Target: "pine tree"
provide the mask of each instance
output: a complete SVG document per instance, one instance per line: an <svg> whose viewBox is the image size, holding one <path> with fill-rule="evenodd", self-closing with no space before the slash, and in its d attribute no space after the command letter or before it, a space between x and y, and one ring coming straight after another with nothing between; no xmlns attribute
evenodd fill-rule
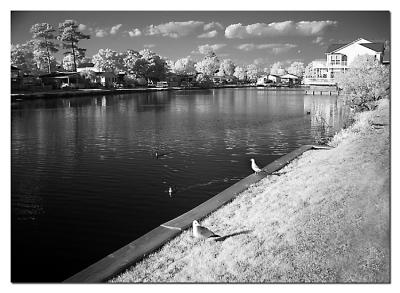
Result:
<svg viewBox="0 0 400 293"><path fill-rule="evenodd" d="M33 39L35 39L35 47L36 51L46 51L44 55L46 56L47 61L48 73L51 73L51 53L56 53L58 50L58 45L53 42L55 38L54 34L55 30L50 24L46 23L38 23L33 25L30 30L33 34Z"/></svg>
<svg viewBox="0 0 400 293"><path fill-rule="evenodd" d="M75 72L77 67L76 63L76 59L77 53L84 55L86 49L80 48L78 46L78 42L83 39L90 39L90 35L86 35L79 31L78 30L78 23L74 20L65 20L64 22L59 24L59 34L56 39L60 40L63 44L63 48L69 50L63 54L67 55L70 54L73 56L74 70Z"/></svg>

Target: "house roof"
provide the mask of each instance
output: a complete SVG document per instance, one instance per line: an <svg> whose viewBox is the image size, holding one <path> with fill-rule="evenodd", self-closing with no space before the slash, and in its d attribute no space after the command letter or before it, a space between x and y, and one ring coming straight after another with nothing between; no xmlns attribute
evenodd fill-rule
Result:
<svg viewBox="0 0 400 293"><path fill-rule="evenodd" d="M348 44L333 44L329 45L329 46L326 51L326 53L330 53L337 50L338 49L347 45Z"/></svg>
<svg viewBox="0 0 400 293"><path fill-rule="evenodd" d="M53 72L46 74L40 75L41 78L46 77L56 78L57 76L57 78L71 76L75 75L79 75L79 73L75 72L63 72L55 71L57 72Z"/></svg>
<svg viewBox="0 0 400 293"><path fill-rule="evenodd" d="M81 63L81 64L76 67L78 68L83 68L90 67L94 67L94 63L88 62L84 63Z"/></svg>
<svg viewBox="0 0 400 293"><path fill-rule="evenodd" d="M379 43L375 42L373 43L363 43L359 44L361 45L377 52L383 52L384 48L384 43Z"/></svg>
<svg viewBox="0 0 400 293"><path fill-rule="evenodd" d="M299 77L295 75L291 74L284 74L286 75L282 75L281 78L287 79L285 78L292 79L299 79Z"/></svg>
<svg viewBox="0 0 400 293"><path fill-rule="evenodd" d="M384 43L372 42L370 43L360 43L358 44L377 52L382 52L384 48ZM325 53L331 53L341 48L350 44L352 43L346 43L348 44L331 44L327 49ZM351 42L353 43L355 42Z"/></svg>

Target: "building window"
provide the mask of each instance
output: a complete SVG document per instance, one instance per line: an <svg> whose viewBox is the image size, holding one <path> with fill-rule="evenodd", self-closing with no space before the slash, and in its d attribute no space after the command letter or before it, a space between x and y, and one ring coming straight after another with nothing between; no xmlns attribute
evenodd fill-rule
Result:
<svg viewBox="0 0 400 293"><path fill-rule="evenodd" d="M347 66L347 56L346 55L342 55L342 65Z"/></svg>
<svg viewBox="0 0 400 293"><path fill-rule="evenodd" d="M340 65L341 61L341 55L337 54L333 54L332 56L331 54L331 65Z"/></svg>

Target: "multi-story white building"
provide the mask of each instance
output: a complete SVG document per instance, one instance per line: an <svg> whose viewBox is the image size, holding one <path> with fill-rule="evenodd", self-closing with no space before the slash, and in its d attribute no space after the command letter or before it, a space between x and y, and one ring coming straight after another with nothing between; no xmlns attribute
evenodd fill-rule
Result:
<svg viewBox="0 0 400 293"><path fill-rule="evenodd" d="M335 85L336 83L334 78L337 73L346 71L351 63L357 56L366 54L374 56L379 62L383 62L384 50L384 43L373 42L360 38L352 42L345 44L331 44L328 48L325 54L327 59L320 59L312 61L312 74L306 77L304 81L305 84L314 85Z"/></svg>

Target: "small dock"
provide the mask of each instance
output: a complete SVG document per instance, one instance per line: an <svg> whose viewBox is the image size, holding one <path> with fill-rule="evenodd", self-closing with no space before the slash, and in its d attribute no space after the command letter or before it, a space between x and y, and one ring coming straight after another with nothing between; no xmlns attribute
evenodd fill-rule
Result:
<svg viewBox="0 0 400 293"><path fill-rule="evenodd" d="M338 96L339 95L339 91L335 90L337 91L317 90L306 90L305 93L307 95L326 95L333 96L331 95L336 96L334 95Z"/></svg>
<svg viewBox="0 0 400 293"><path fill-rule="evenodd" d="M308 95L322 95L337 96L339 95L339 91L337 87L335 86L312 86L308 89L306 89L305 94Z"/></svg>

